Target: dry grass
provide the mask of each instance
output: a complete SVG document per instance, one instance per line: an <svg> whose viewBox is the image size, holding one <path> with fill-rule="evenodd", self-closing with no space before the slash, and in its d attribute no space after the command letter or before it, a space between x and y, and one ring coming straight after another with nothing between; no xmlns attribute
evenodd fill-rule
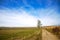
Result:
<svg viewBox="0 0 60 40"><path fill-rule="evenodd" d="M60 39L60 26L48 26L50 27L45 27L46 30L54 34Z"/></svg>

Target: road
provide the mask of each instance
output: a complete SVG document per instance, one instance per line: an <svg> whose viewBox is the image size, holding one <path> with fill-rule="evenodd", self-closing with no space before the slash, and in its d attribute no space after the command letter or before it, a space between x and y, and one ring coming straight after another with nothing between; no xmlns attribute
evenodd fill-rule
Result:
<svg viewBox="0 0 60 40"><path fill-rule="evenodd" d="M57 35L54 35L46 30L44 29L42 29L42 40L60 40L55 36Z"/></svg>
<svg viewBox="0 0 60 40"><path fill-rule="evenodd" d="M41 32L39 31L35 33L35 34L28 38L24 39L17 39L18 40L60 40L56 37L57 36L53 34L44 29L43 28ZM40 34L41 34L41 35L40 36ZM16 39L15 39L15 40L16 40Z"/></svg>
<svg viewBox="0 0 60 40"><path fill-rule="evenodd" d="M36 32L38 33L27 40L60 40L56 37L57 36L53 34L44 29L43 28L41 33L39 34L39 32ZM39 35L41 34L42 32L42 35Z"/></svg>

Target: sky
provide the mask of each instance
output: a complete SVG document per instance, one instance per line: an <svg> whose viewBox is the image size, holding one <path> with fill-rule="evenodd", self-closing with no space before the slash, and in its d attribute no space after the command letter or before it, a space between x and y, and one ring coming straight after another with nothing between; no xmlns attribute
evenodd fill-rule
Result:
<svg viewBox="0 0 60 40"><path fill-rule="evenodd" d="M37 25L37 21L40 20L43 27L44 26L56 25L60 25L60 0L0 0L0 26L9 27L36 27Z"/></svg>

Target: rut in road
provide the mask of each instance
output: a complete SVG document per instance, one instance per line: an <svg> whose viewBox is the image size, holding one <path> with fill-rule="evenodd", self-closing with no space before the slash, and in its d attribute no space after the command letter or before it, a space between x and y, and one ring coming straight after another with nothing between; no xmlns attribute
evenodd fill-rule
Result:
<svg viewBox="0 0 60 40"><path fill-rule="evenodd" d="M60 40L55 36L57 35L54 35L46 30L44 29L42 29L42 40Z"/></svg>
<svg viewBox="0 0 60 40"><path fill-rule="evenodd" d="M42 38L40 31L37 32L37 33L26 39L23 40L41 40L41 36Z"/></svg>

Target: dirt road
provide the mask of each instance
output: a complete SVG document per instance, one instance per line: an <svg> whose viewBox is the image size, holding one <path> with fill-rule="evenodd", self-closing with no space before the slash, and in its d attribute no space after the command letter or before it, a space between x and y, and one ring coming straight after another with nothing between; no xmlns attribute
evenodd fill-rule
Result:
<svg viewBox="0 0 60 40"><path fill-rule="evenodd" d="M39 31L38 31L33 35L25 39L17 39L18 40L60 40L55 36L57 35L54 35L46 30L44 29L43 28L41 32ZM16 39L15 39L15 40L16 40Z"/></svg>
<svg viewBox="0 0 60 40"><path fill-rule="evenodd" d="M36 32L38 33L27 40L60 40L56 37L57 36L53 34L44 29L42 29L42 38L41 36L40 38L41 34L40 36L41 32L39 35L39 32Z"/></svg>
<svg viewBox="0 0 60 40"><path fill-rule="evenodd" d="M58 38L56 36L44 29L42 29L42 40L58 40Z"/></svg>

